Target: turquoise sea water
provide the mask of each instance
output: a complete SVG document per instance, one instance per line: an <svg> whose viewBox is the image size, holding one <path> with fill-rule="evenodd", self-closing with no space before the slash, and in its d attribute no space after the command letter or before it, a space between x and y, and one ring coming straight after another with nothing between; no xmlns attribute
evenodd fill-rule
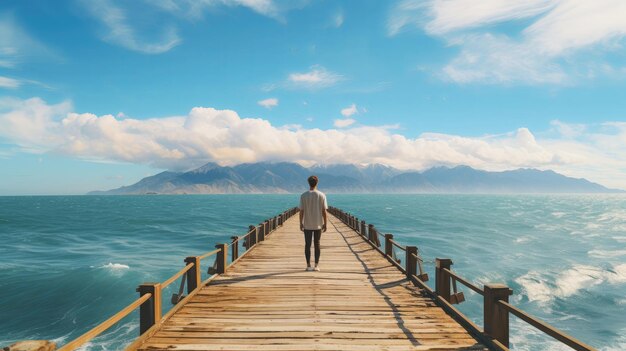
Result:
<svg viewBox="0 0 626 351"><path fill-rule="evenodd" d="M61 345L101 322L137 298L136 286L143 281L163 281L183 266L183 258L212 250L215 244L228 241L231 235L244 233L247 227L297 204L298 195L198 195L192 196L142 196L0 197L0 347L23 339L54 339ZM455 271L475 282L504 282L514 289L512 303L602 350L626 350L626 195L536 195L532 196L428 195L328 195L329 205L342 208L375 225L381 232L392 233L399 242L419 246L431 278L434 257L452 257ZM511 316L511 341L515 350L553 350L568 349ZM90 350L112 350L120 348L138 335L135 313L84 348ZM479 296L464 288L467 301L458 307L481 326L482 304ZM177 286L173 284L163 295L166 300Z"/></svg>

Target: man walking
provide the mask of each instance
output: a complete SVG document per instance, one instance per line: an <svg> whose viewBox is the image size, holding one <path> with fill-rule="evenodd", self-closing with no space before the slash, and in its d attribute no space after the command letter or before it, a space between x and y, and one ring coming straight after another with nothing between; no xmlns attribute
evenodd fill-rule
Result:
<svg viewBox="0 0 626 351"><path fill-rule="evenodd" d="M317 190L318 178L315 176L309 176L308 181L311 189L301 195L299 207L300 230L304 232L305 240L305 254L307 265L306 271L319 271L320 245L321 234L327 230L327 215L326 211L328 207L325 194ZM312 240L314 240L315 254L315 268L311 267L310 257Z"/></svg>

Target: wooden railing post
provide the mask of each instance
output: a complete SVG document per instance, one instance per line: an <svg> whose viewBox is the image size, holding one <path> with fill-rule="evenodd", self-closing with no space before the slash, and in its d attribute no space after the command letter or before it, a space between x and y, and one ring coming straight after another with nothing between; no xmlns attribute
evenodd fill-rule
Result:
<svg viewBox="0 0 626 351"><path fill-rule="evenodd" d="M216 272L218 274L224 274L227 266L227 245L225 244L217 244L215 247L220 250L217 254L216 261L217 259L217 263Z"/></svg>
<svg viewBox="0 0 626 351"><path fill-rule="evenodd" d="M235 261L239 256L238 252L239 244L238 242L239 236L231 236L231 241L232 239L231 245L231 249L232 261Z"/></svg>
<svg viewBox="0 0 626 351"><path fill-rule="evenodd" d="M361 229L359 234L363 236L365 236L366 230L366 223L363 219L360 224Z"/></svg>
<svg viewBox="0 0 626 351"><path fill-rule="evenodd" d="M507 302L512 291L509 287L503 284L484 284L484 332L488 335L497 340L505 346L509 348L509 312L498 304L497 301L501 300Z"/></svg>
<svg viewBox="0 0 626 351"><path fill-rule="evenodd" d="M446 269L450 270L452 264L453 264L451 259L443 258L435 258L435 290L437 294L450 303L450 277L448 273L443 270Z"/></svg>
<svg viewBox="0 0 626 351"><path fill-rule="evenodd" d="M373 224L369 224L368 227L368 240L371 242L373 242L373 236L375 233L374 225Z"/></svg>
<svg viewBox="0 0 626 351"><path fill-rule="evenodd" d="M137 292L139 292L140 297L149 293L153 295L140 306L140 326L139 330L141 335L144 333L154 325L160 321L162 313L161 283L143 283L137 288Z"/></svg>
<svg viewBox="0 0 626 351"><path fill-rule="evenodd" d="M417 248L414 246L406 246L405 258L406 268L405 266L407 278L411 281L412 276L417 274L416 273L416 266L417 262L414 256L412 255L417 255Z"/></svg>
<svg viewBox="0 0 626 351"><path fill-rule="evenodd" d="M259 227L251 225L249 227L249 232L254 232L250 235L258 239L259 243L261 241L264 241L266 236L264 231L262 227Z"/></svg>
<svg viewBox="0 0 626 351"><path fill-rule="evenodd" d="M385 234L385 255L389 257L393 257L393 245L391 241L393 239L393 235L391 234Z"/></svg>
<svg viewBox="0 0 626 351"><path fill-rule="evenodd" d="M195 265L186 272L187 284L187 293L190 294L196 289L201 282L200 258L201 257L195 256L187 257L184 261L187 265L192 263Z"/></svg>
<svg viewBox="0 0 626 351"><path fill-rule="evenodd" d="M264 231L264 235L269 235L270 231L269 221L265 221L264 223L263 221Z"/></svg>

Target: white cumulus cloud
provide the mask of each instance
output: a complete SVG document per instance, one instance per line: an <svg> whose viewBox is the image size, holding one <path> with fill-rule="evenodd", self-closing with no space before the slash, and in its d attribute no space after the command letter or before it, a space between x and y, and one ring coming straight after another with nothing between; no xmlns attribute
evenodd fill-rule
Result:
<svg viewBox="0 0 626 351"><path fill-rule="evenodd" d="M276 98L270 98L262 100L261 100L257 102L258 104L259 105L265 108L270 109L273 107L274 107L278 106L279 100Z"/></svg>
<svg viewBox="0 0 626 351"><path fill-rule="evenodd" d="M382 163L405 169L423 169L438 165L468 165L479 169L499 170L529 167L554 170L570 176L583 177L610 186L626 188L626 122L608 122L597 125L569 126L561 121L553 123L552 129L536 135L523 127L505 134L476 137L435 133L425 133L413 138L397 133L392 126L347 125L340 129L307 129L300 126L276 126L262 118L243 118L234 111L202 107L194 107L187 115L146 119L118 118L112 115L99 116L91 113L76 113L69 101L51 105L39 98L24 99L0 99L0 141L17 146L21 151L36 153L52 152L90 160L126 162L151 165L158 168L185 169L211 161L227 164L247 162L284 160L306 164L321 163L344 163L348 154L351 163Z"/></svg>
<svg viewBox="0 0 626 351"><path fill-rule="evenodd" d="M600 75L613 76L618 72L623 76L624 67L613 67L602 55L621 47L621 42L626 35L626 2L619 0L590 1L586 0L488 0L481 1L462 0L402 0L395 6L388 19L388 34L395 35L408 28L415 27L423 29L427 34L444 39L450 46L460 48L459 54L442 67L442 77L460 83L480 82L485 83L570 84L580 80ZM513 21L522 29L518 31L504 30L497 25Z"/></svg>
<svg viewBox="0 0 626 351"><path fill-rule="evenodd" d="M341 109L341 114L345 117L349 117L359 112L358 111L356 104L351 104L351 105L345 108Z"/></svg>

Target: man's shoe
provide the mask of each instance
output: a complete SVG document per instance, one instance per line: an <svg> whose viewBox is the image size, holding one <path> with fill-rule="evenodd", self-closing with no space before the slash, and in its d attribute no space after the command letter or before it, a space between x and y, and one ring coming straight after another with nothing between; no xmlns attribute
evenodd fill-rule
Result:
<svg viewBox="0 0 626 351"><path fill-rule="evenodd" d="M313 268L309 266L309 267L306 268L306 271L313 271L314 269Z"/></svg>
<svg viewBox="0 0 626 351"><path fill-rule="evenodd" d="M320 268L317 266L316 266L312 269L315 271L320 271Z"/></svg>

